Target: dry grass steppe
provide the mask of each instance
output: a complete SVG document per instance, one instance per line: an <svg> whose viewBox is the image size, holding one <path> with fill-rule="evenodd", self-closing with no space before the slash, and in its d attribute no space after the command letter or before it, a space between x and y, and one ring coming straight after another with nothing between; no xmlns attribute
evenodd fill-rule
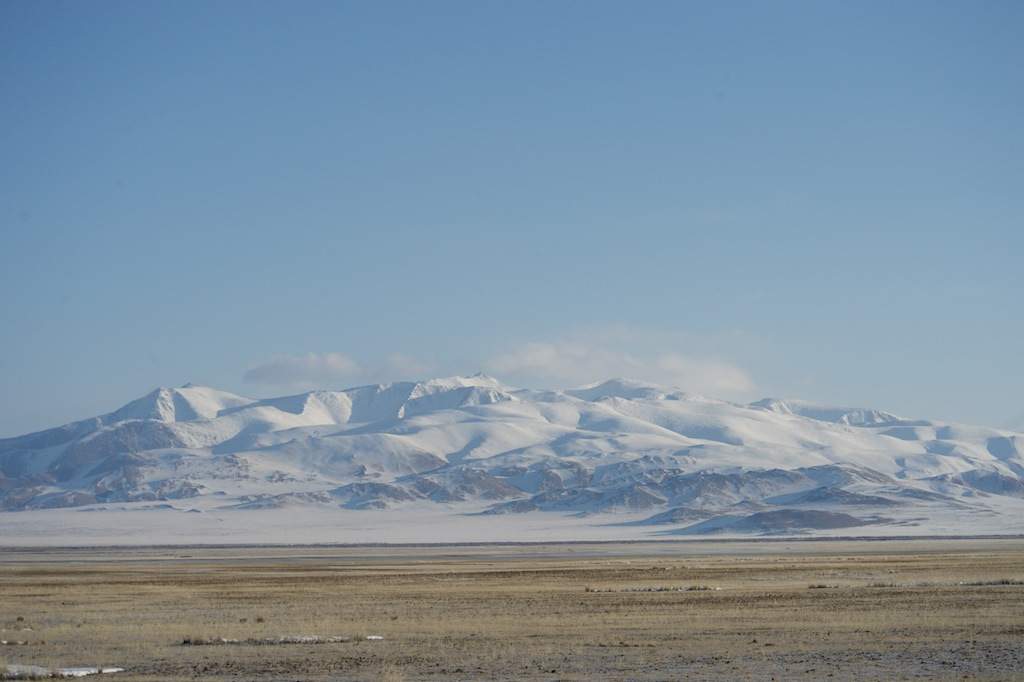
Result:
<svg viewBox="0 0 1024 682"><path fill-rule="evenodd" d="M9 665L123 667L125 672L102 676L110 681L221 679L276 680L636 680L941 679L1024 680L1024 540L1007 540L741 543L689 542L569 545L385 547L182 547L178 548L0 549L0 673Z"/></svg>

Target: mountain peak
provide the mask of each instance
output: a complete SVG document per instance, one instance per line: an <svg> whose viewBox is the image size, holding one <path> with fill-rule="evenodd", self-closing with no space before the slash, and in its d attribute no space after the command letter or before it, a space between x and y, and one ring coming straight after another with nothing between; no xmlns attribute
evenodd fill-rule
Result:
<svg viewBox="0 0 1024 682"><path fill-rule="evenodd" d="M499 390L508 390L510 388L497 379L481 372L468 376L455 376L431 379L419 383L424 386L440 389L469 388L487 388Z"/></svg>
<svg viewBox="0 0 1024 682"><path fill-rule="evenodd" d="M577 388L563 391L568 395L584 400L592 402L605 398L621 398L630 400L641 399L647 399L660 400L671 394L679 394L678 390L639 381L616 378L605 381L589 384Z"/></svg>
<svg viewBox="0 0 1024 682"><path fill-rule="evenodd" d="M250 404L253 400L230 393L189 383L179 388L161 387L103 417L102 421L107 424L128 420L154 420L167 422L188 421L199 419L213 419L224 409Z"/></svg>
<svg viewBox="0 0 1024 682"><path fill-rule="evenodd" d="M824 422L837 423L860 426L883 424L892 424L907 421L899 416L883 411L866 408L846 408L814 403L808 401L789 399L766 398L750 404L751 408L762 409L779 414L787 414L799 416Z"/></svg>

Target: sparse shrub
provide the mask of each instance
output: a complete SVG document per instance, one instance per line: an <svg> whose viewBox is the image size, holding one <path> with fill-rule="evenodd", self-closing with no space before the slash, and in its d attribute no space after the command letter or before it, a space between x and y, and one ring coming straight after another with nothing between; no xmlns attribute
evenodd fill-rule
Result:
<svg viewBox="0 0 1024 682"><path fill-rule="evenodd" d="M382 662L378 667L376 671L376 678L381 682L403 682L405 677L400 667L396 664L392 662Z"/></svg>
<svg viewBox="0 0 1024 682"><path fill-rule="evenodd" d="M1003 579L998 579L986 581L979 583L969 583L972 585L987 586L1010 585L1024 585L1024 580L1001 578Z"/></svg>

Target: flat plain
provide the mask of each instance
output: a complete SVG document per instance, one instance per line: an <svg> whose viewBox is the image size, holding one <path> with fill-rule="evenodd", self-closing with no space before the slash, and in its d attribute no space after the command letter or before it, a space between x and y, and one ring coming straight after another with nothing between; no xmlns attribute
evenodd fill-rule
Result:
<svg viewBox="0 0 1024 682"><path fill-rule="evenodd" d="M244 679L249 680L677 680L776 680L1024 679L1024 539L992 539L609 543L517 545L157 547L135 548L0 548L0 674L10 666L33 665L53 670L71 666L119 667L125 670L94 679L141 680Z"/></svg>

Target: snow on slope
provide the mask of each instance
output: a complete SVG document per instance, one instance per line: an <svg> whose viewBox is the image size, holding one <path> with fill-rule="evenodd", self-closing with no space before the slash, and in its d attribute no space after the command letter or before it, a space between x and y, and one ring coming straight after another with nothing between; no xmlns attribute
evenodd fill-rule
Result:
<svg viewBox="0 0 1024 682"><path fill-rule="evenodd" d="M127 420L151 419L168 422L213 419L226 409L252 404L252 400L228 393L209 388L189 385L179 388L160 388L145 396L101 418L105 425Z"/></svg>
<svg viewBox="0 0 1024 682"><path fill-rule="evenodd" d="M525 514L626 515L637 521L633 533L661 532L665 523L684 533L774 533L829 532L841 527L870 527L872 532L934 528L938 518L958 518L982 528L1013 528L1024 515L1024 434L969 426L908 420L877 410L827 407L799 401L770 399L739 405L640 382L614 380L565 391L513 389L492 378L480 375L352 388L257 400L202 387L162 388L108 415L0 442L0 510L107 509L169 503L170 510L276 510L302 507L349 514L422 513L423 505L444 511L455 524L478 512L493 517Z"/></svg>
<svg viewBox="0 0 1024 682"><path fill-rule="evenodd" d="M772 399L768 398L751 404L751 407L756 407L780 414L792 414L820 421L861 426L904 422L900 417L882 411L866 409L850 409L819 405L805 401Z"/></svg>

